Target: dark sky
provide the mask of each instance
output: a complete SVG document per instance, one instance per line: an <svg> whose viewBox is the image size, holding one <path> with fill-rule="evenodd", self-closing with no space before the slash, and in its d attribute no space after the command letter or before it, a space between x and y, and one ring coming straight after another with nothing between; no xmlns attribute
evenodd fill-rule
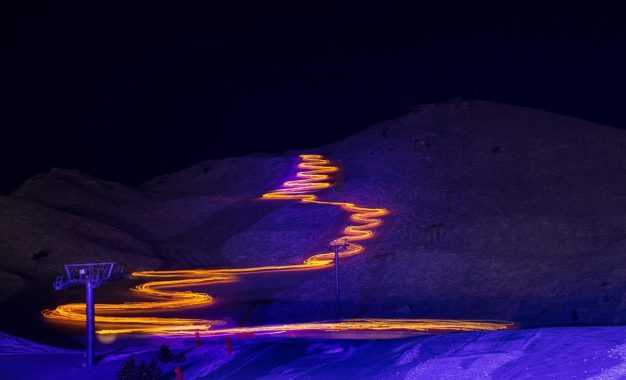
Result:
<svg viewBox="0 0 626 380"><path fill-rule="evenodd" d="M8 93L0 146L3 172L0 195L14 190L24 179L54 167L77 168L102 178L136 184L160 174L175 171L210 158L311 147L342 138L370 124L404 114L411 105L457 97L480 98L553 111L619 127L626 127L626 21L620 8L587 1L587 8L570 4L529 9L522 1L516 7L502 1L500 8L469 0L461 4L437 1L435 7L419 1L405 3L356 1L210 1L201 6L163 6L154 4L113 6L105 2L53 2L15 9L5 14L10 26L5 87Z"/></svg>

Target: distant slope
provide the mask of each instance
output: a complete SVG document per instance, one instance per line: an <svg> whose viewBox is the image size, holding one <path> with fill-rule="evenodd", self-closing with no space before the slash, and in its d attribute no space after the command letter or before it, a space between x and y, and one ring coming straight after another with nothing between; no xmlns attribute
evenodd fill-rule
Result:
<svg viewBox="0 0 626 380"><path fill-rule="evenodd" d="M624 323L626 319L626 131L540 111L482 101L453 101L417 107L411 114L369 128L345 140L314 150L335 161L342 168L336 186L319 194L322 199L352 200L366 206L385 207L391 211L376 240L367 243L367 252L342 264L342 299L345 316L395 316L511 319L525 326ZM131 269L154 267L219 267L296 262L321 249L346 222L344 215L329 207L257 200L262 193L277 186L294 172L297 157L254 156L208 161L178 173L163 176L135 189L72 171L54 170L31 180L0 202L0 275L13 279L2 297L8 298L28 284L43 283L52 298L48 280L68 261L116 259ZM244 290L248 310L232 317L243 323L251 323L326 319L333 313L333 273L325 272L256 295L254 289ZM420 227L441 224L441 241L424 244L428 237ZM44 248L52 254L34 262L30 256Z"/></svg>
<svg viewBox="0 0 626 380"><path fill-rule="evenodd" d="M16 279L20 277L27 280L30 285L44 284L51 289L51 284L55 277L63 270L63 263L116 260L131 267L144 265L148 266L159 265L159 261L152 255L152 248L148 245L116 227L32 201L12 197L0 199L0 250L2 259L0 269L12 274ZM42 251L46 253L36 260L36 256ZM7 287L3 286L5 292Z"/></svg>
<svg viewBox="0 0 626 380"><path fill-rule="evenodd" d="M626 131L535 110L486 102L455 101L444 104L424 106L404 118L374 126L357 135L321 149L343 167L346 178L333 190L362 203L388 207L392 213L378 243L370 252L345 266L343 292L349 312L369 315L396 311L400 314L505 319L517 321L525 325L625 323L626 319L626 187ZM441 241L424 247L424 235L419 226L443 223ZM451 193L451 211L448 210L448 189Z"/></svg>
<svg viewBox="0 0 626 380"><path fill-rule="evenodd" d="M80 289L56 295L50 284L63 271L63 264L113 260L125 266L127 272L142 269L245 266L264 261L285 262L289 260L302 260L320 244L309 236L329 237L342 224L342 215L336 210L312 206L305 210L281 203L264 202L258 199L263 192L280 184L293 169L298 158L286 157L251 156L242 158L210 161L178 173L158 178L138 188L101 180L77 171L56 169L33 178L9 196L0 200L0 276L5 282L0 295L0 301L18 314L0 314L0 320L10 332L30 334L32 323L41 323L38 312L60 300L82 300ZM118 289L120 285L107 285L106 296L119 300L129 298L129 293L111 293L111 289ZM14 322L22 314L27 315L29 328ZM33 261L33 255L43 250L48 255ZM300 227L294 230L294 221Z"/></svg>

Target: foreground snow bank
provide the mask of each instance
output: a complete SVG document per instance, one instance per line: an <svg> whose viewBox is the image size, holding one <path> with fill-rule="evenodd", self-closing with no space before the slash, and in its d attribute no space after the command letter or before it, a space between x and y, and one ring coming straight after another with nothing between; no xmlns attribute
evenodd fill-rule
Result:
<svg viewBox="0 0 626 380"><path fill-rule="evenodd" d="M242 352L232 361L205 378L387 378L426 379L517 379L521 378L588 379L626 379L626 327L608 327L604 328L559 328L483 333L472 333L441 335L399 340L367 341L304 342L296 341L261 345L255 349Z"/></svg>
<svg viewBox="0 0 626 380"><path fill-rule="evenodd" d="M179 365L183 368L185 379L310 378L441 379L517 379L521 378L574 379L626 379L626 327L578 327L574 328L549 328L529 330L441 335L392 340L284 340L253 338L249 339L233 339L234 353L228 356L222 340L205 341L200 348L194 348L194 342L186 340L153 340L132 346L132 341L117 342L127 347L111 349L109 354L104 353L99 365L92 369L79 368L81 354L59 350L54 355L46 354L39 350L7 353L7 349L0 350L0 371L13 379L72 379L76 378L111 379L127 358L133 356L139 361L147 360L155 354L161 342L166 341L175 352L185 352L185 362L163 366L166 378L173 378L173 368ZM3 335L2 342L15 346L15 341Z"/></svg>

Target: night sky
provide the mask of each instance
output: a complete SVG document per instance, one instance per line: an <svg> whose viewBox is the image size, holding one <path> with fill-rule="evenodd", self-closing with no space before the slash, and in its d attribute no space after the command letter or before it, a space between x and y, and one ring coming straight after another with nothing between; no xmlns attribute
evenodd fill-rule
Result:
<svg viewBox="0 0 626 380"><path fill-rule="evenodd" d="M9 99L5 106L1 145L3 174L0 183L0 194L7 194L28 177L55 167L75 168L105 179L138 184L160 174L176 171L210 158L313 147L345 137L368 125L404 114L413 105L457 97L478 98L548 110L622 128L626 127L626 21L617 5L603 6L598 2L586 2L591 7L559 6L532 8L522 1L515 7L503 1L499 8L480 2L435 2L436 8L418 1L394 6L390 2L244 1L207 1L202 7L161 6L153 4L114 6L107 4L55 2L11 10L5 14L9 27L4 87Z"/></svg>

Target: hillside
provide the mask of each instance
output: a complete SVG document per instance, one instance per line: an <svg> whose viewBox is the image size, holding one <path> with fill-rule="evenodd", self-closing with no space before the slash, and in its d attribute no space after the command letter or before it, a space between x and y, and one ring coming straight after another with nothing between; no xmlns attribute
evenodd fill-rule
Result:
<svg viewBox="0 0 626 380"><path fill-rule="evenodd" d="M346 317L381 316L505 319L529 326L626 323L626 190L626 131L540 111L482 101L452 101L416 107L409 115L370 127L355 136L311 151L325 155L342 169L335 186L318 194L322 199L348 201L391 210L376 239L366 242L366 253L342 263L342 307ZM318 251L346 224L345 215L331 207L259 200L259 196L293 175L299 151L283 156L259 155L208 161L182 171L155 179L137 188L97 179L83 173L56 169L32 179L0 202L0 274L7 284L0 296L6 305L20 305L19 300L36 294L28 312L80 295L56 296L48 284L67 261L117 260L130 270L156 268L225 267L298 262ZM328 319L334 306L332 270L278 279L266 275L246 280L230 289L206 289L222 301L208 312L226 316L241 324ZM420 226L441 225L441 241L431 241ZM35 261L30 257L42 249L50 254Z"/></svg>
<svg viewBox="0 0 626 380"><path fill-rule="evenodd" d="M364 255L345 266L345 277L361 281L346 281L344 293L353 313L374 314L394 310L411 315L512 319L526 325L623 323L626 319L626 265L626 138L625 131L539 111L485 102L452 102L447 104L426 106L407 117L372 127L358 135L321 150L340 164L346 176L329 197L349 197L363 204L383 205L393 211L377 245L371 247L373 259ZM441 242L424 248L424 234L417 226L443 223ZM446 190L451 191L451 212L448 208Z"/></svg>

